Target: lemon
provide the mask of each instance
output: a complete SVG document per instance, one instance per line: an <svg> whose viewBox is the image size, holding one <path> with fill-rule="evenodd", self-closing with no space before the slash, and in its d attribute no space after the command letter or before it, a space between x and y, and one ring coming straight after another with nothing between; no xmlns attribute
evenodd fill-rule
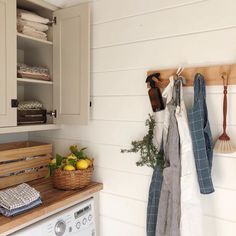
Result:
<svg viewBox="0 0 236 236"><path fill-rule="evenodd" d="M79 160L76 164L76 168L79 169L87 169L89 166L88 162L85 160Z"/></svg>
<svg viewBox="0 0 236 236"><path fill-rule="evenodd" d="M56 158L55 158L51 160L50 163L51 164L56 164Z"/></svg>
<svg viewBox="0 0 236 236"><path fill-rule="evenodd" d="M74 171L75 169L75 167L71 165L66 165L64 168L64 170L69 171Z"/></svg>
<svg viewBox="0 0 236 236"><path fill-rule="evenodd" d="M67 159L72 159L76 160L77 158L75 154L71 153L68 157L67 155Z"/></svg>
<svg viewBox="0 0 236 236"><path fill-rule="evenodd" d="M84 160L88 163L88 166L91 166L92 164L92 160L88 158Z"/></svg>

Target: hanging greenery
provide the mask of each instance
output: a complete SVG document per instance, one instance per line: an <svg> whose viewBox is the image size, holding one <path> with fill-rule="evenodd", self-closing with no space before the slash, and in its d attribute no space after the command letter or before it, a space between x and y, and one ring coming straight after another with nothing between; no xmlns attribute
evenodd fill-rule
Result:
<svg viewBox="0 0 236 236"><path fill-rule="evenodd" d="M154 169L157 165L162 170L164 166L164 155L163 151L159 151L157 147L154 145L153 141L154 135L154 131L156 124L156 122L153 116L149 114L149 119L146 120L145 125L148 126L148 133L144 136L142 140L134 141L131 142L132 147L129 149L123 149L122 148L121 153L136 153L140 152L140 160L135 164L138 166L145 166L145 165Z"/></svg>

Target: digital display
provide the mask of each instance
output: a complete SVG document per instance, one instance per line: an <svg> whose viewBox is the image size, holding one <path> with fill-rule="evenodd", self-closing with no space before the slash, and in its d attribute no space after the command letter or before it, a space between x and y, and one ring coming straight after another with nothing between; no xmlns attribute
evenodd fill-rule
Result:
<svg viewBox="0 0 236 236"><path fill-rule="evenodd" d="M91 204L78 211L74 213L74 215L75 219L76 219L82 216L87 213L87 212L91 210Z"/></svg>

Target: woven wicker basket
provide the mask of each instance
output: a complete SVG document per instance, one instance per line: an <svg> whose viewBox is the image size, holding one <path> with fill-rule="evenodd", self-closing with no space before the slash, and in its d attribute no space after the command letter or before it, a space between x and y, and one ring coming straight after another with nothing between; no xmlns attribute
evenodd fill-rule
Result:
<svg viewBox="0 0 236 236"><path fill-rule="evenodd" d="M93 170L94 168L92 166L84 170L66 171L60 169L56 169L53 174L52 177L53 186L56 188L64 190L70 190L79 189L88 186L91 181L92 173L93 175Z"/></svg>

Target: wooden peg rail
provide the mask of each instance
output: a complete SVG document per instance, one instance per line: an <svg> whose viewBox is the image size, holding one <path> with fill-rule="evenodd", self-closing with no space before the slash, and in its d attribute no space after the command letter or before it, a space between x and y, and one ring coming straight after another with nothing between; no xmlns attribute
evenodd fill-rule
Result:
<svg viewBox="0 0 236 236"><path fill-rule="evenodd" d="M182 76L186 78L186 82L185 86L193 86L194 77L196 73L200 73L204 76L206 83L207 86L218 85L222 85L223 83L222 78L221 76L223 72L227 73L229 79L228 84L231 85L236 85L236 64L228 64L226 65L216 65L212 66L196 67L185 68L181 74ZM161 74L160 78L161 80L155 84L159 87L163 88L167 86L169 82L169 78L170 76L175 74L177 70L177 68L173 68L175 69L154 70L146 72L148 76L154 73L160 72L159 73Z"/></svg>

